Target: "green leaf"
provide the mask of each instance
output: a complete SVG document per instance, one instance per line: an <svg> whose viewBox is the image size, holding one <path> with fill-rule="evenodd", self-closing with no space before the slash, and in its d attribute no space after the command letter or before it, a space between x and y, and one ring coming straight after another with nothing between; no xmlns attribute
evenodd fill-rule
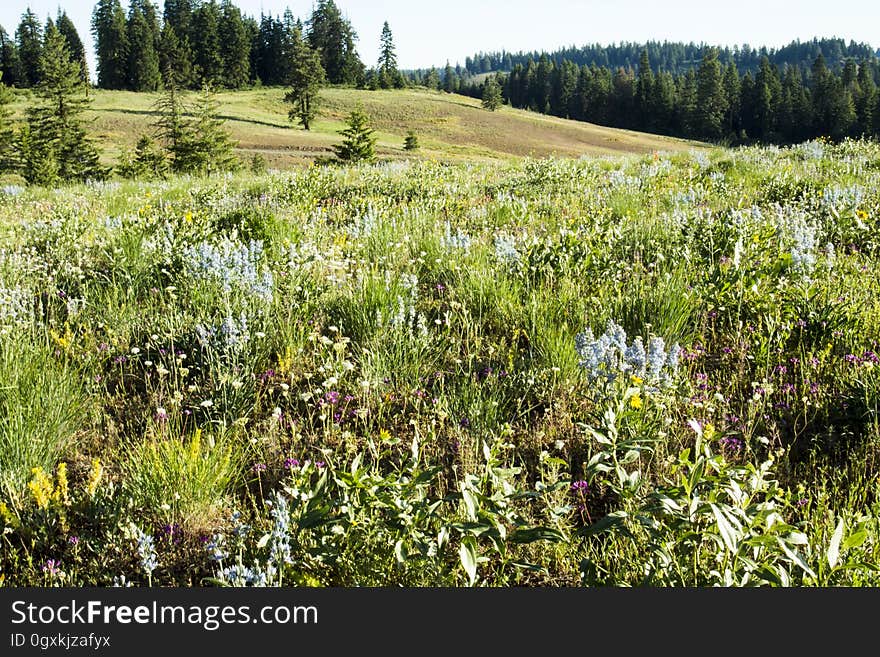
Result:
<svg viewBox="0 0 880 657"><path fill-rule="evenodd" d="M525 529L518 529L511 535L510 540L515 543L523 544L527 544L539 541L546 541L554 543L565 542L565 536L558 530L546 527L534 527Z"/></svg>
<svg viewBox="0 0 880 657"><path fill-rule="evenodd" d="M861 546L867 538L867 533L865 530L861 530L852 534L843 541L842 546L844 550Z"/></svg>
<svg viewBox="0 0 880 657"><path fill-rule="evenodd" d="M838 563L840 552L840 546L843 535L844 527L844 520L841 518L831 538L827 552L827 559L829 566L833 569Z"/></svg>
<svg viewBox="0 0 880 657"><path fill-rule="evenodd" d="M719 532L728 550L732 553L736 553L737 549L737 542L738 538L733 527L718 507L714 504L709 505L715 517Z"/></svg>
<svg viewBox="0 0 880 657"><path fill-rule="evenodd" d="M799 555L789 548L785 541L781 538L777 537L777 542L785 554L806 573L816 580L816 575L808 566Z"/></svg>
<svg viewBox="0 0 880 657"><path fill-rule="evenodd" d="M617 511L604 516L603 518L589 526L579 530L578 534L582 536L589 536L598 534L616 527L622 524L624 520L629 516L625 511Z"/></svg>
<svg viewBox="0 0 880 657"><path fill-rule="evenodd" d="M473 586L476 580L477 568L477 554L474 540L464 539L460 546L459 553L461 564L469 578L469 586Z"/></svg>
<svg viewBox="0 0 880 657"><path fill-rule="evenodd" d="M477 518L478 501L475 495L469 490L463 487L461 491L462 495L462 499L465 505L468 518L472 520Z"/></svg>
<svg viewBox="0 0 880 657"><path fill-rule="evenodd" d="M404 547L403 543L403 539L399 539L395 544L394 551L398 563L404 563L407 558L407 553Z"/></svg>

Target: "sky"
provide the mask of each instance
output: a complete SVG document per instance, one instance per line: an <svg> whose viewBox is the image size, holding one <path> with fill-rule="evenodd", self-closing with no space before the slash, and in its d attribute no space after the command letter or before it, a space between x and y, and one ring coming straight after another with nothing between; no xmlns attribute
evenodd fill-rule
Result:
<svg viewBox="0 0 880 657"><path fill-rule="evenodd" d="M880 3L876 0L801 0L797 1L739 0L714 3L696 0L453 0L422 2L413 0L335 0L358 34L357 50L368 67L377 62L383 21L389 20L401 69L441 67L449 60L453 65L478 52L552 50L563 46L659 40L704 42L714 45L743 45L778 47L796 39L807 40L817 37L838 37L880 47ZM90 66L94 77L93 41L90 34L90 15L96 0L0 0L0 23L11 36L27 6L42 20L63 8L73 20L87 48ZM258 17L262 13L280 15L288 5L296 16L306 19L314 6L312 0L233 0L245 14Z"/></svg>

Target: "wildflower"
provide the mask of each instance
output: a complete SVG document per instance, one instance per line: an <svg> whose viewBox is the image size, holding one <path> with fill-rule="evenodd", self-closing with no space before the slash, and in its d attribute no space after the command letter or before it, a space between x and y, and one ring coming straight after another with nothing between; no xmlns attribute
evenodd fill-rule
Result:
<svg viewBox="0 0 880 657"><path fill-rule="evenodd" d="M140 562L142 568L149 578L158 565L158 559L153 536L146 533L139 528L136 528L137 551Z"/></svg>
<svg viewBox="0 0 880 657"><path fill-rule="evenodd" d="M86 489L87 494L91 499L95 495L101 482L103 471L103 467L99 458L92 458L91 467L89 472Z"/></svg>
<svg viewBox="0 0 880 657"><path fill-rule="evenodd" d="M637 393L630 398L629 404L631 408L637 410L643 408L643 401L639 393Z"/></svg>
<svg viewBox="0 0 880 657"><path fill-rule="evenodd" d="M212 561L221 562L229 556L229 554L225 549L225 537L221 534L214 534L212 539L207 542L205 546L205 549L209 557Z"/></svg>
<svg viewBox="0 0 880 657"><path fill-rule="evenodd" d="M40 570L45 573L51 577L56 577L63 578L64 574L60 568L61 562L53 559L48 559L44 564Z"/></svg>
<svg viewBox="0 0 880 657"><path fill-rule="evenodd" d="M289 469L300 466L300 460L293 458L286 458L284 461L283 466L285 469Z"/></svg>
<svg viewBox="0 0 880 657"><path fill-rule="evenodd" d="M39 509L47 509L52 499L53 487L51 478L43 471L42 467L37 467L32 469L32 473L33 477L27 485Z"/></svg>
<svg viewBox="0 0 880 657"><path fill-rule="evenodd" d="M572 482L570 489L573 493L586 494L589 490L589 486L587 481L582 480Z"/></svg>
<svg viewBox="0 0 880 657"><path fill-rule="evenodd" d="M56 486L53 495L54 500L65 506L70 506L69 489L67 474L67 466L66 462L60 462L56 472Z"/></svg>

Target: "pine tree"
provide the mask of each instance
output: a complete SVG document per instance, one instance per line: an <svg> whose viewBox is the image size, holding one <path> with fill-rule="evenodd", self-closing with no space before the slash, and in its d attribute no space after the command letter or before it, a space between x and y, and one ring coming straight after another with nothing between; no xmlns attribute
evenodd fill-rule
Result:
<svg viewBox="0 0 880 657"><path fill-rule="evenodd" d="M877 87L871 69L871 63L866 59L860 63L858 75L858 85L859 93L855 100L855 104L857 119L857 131L858 135L870 136L874 130L874 124L877 118L874 113L877 100Z"/></svg>
<svg viewBox="0 0 880 657"><path fill-rule="evenodd" d="M65 12L60 12L56 22L56 26L66 41L72 60L80 65L82 78L85 83L89 85L89 73L86 58L85 49L74 24Z"/></svg>
<svg viewBox="0 0 880 657"><path fill-rule="evenodd" d="M375 146L376 138L373 130L369 124L369 118L360 107L356 107L351 113L348 119L348 127L339 133L344 137L342 144L334 145L334 150L340 160L351 162L371 162L375 160Z"/></svg>
<svg viewBox="0 0 880 657"><path fill-rule="evenodd" d="M23 69L15 41L9 37L4 29L0 25L0 72L2 72L3 78L8 86L24 86L24 76Z"/></svg>
<svg viewBox="0 0 880 657"><path fill-rule="evenodd" d="M490 76L485 83L482 96L482 108L495 112L503 103L501 88L496 80L495 76Z"/></svg>
<svg viewBox="0 0 880 657"><path fill-rule="evenodd" d="M170 157L170 164L174 171L183 171L188 166L191 159L189 154L194 148L194 138L190 119L187 115L187 108L178 85L175 71L169 67L164 71L164 90L154 106L154 111L158 114L158 119L155 125L158 138L163 144Z"/></svg>
<svg viewBox="0 0 880 657"><path fill-rule="evenodd" d="M723 84L726 101L726 111L724 121L724 129L729 136L736 137L740 128L741 85L738 71L734 63L730 62L726 68L724 73Z"/></svg>
<svg viewBox="0 0 880 657"><path fill-rule="evenodd" d="M23 15L20 23L16 31L16 40L18 53L24 76L23 82L25 86L34 87L40 82L39 73L43 39L42 29L35 14L28 8Z"/></svg>
<svg viewBox="0 0 880 657"><path fill-rule="evenodd" d="M119 0L99 0L93 12L92 19L92 31L95 41L95 48L97 57L98 79L98 87L105 89L127 89L128 67L128 46L126 17Z"/></svg>
<svg viewBox="0 0 880 657"><path fill-rule="evenodd" d="M650 130L656 122L657 117L653 106L655 97L654 94L655 78L650 63L648 51L644 49L641 54L636 85L636 102L638 118L642 128Z"/></svg>
<svg viewBox="0 0 880 657"><path fill-rule="evenodd" d="M378 67L378 86L384 89L395 88L399 88L403 86L403 79L398 70L397 65L397 60L393 38L388 22L384 21L380 42L380 57Z"/></svg>
<svg viewBox="0 0 880 657"><path fill-rule="evenodd" d="M251 46L243 19L240 10L229 0L223 0L221 7L221 15L219 27L220 45L220 53L223 64L223 81L226 86L233 89L242 88L248 84L250 79L250 50Z"/></svg>
<svg viewBox="0 0 880 657"><path fill-rule="evenodd" d="M365 80L365 68L356 51L355 46L357 35L349 21L344 18L333 0L319 0L308 22L308 37L309 45L320 54L322 63L328 82L332 84L359 85Z"/></svg>
<svg viewBox="0 0 880 657"><path fill-rule="evenodd" d="M15 152L13 148L14 133L12 122L12 113L8 106L13 100L13 93L3 82L3 78L2 71L0 71L0 172L9 171L15 169Z"/></svg>
<svg viewBox="0 0 880 657"><path fill-rule="evenodd" d="M129 89L133 91L154 91L158 89L161 82L158 54L156 48L156 36L144 11L144 5L150 4L141 0L131 0L126 33L128 45L127 84Z"/></svg>
<svg viewBox="0 0 880 657"><path fill-rule="evenodd" d="M458 90L458 81L454 71L449 61L447 61L444 71L443 82L443 90L449 93L453 93Z"/></svg>
<svg viewBox="0 0 880 657"><path fill-rule="evenodd" d="M695 126L698 136L705 139L716 140L723 136L724 118L727 111L727 100L724 93L723 78L717 50L711 47L706 52L702 60L697 73L697 92L695 113Z"/></svg>
<svg viewBox="0 0 880 657"><path fill-rule="evenodd" d="M43 153L55 161L58 177L66 181L82 181L88 179L103 178L107 172L99 163L98 151L86 135L81 115L88 103L85 97L85 86L82 80L79 64L71 60L66 40L53 25L47 31L40 66L40 82L36 92L43 102L28 109L28 122L30 126L30 136L37 152Z"/></svg>
<svg viewBox="0 0 880 657"><path fill-rule="evenodd" d="M416 133L410 129L404 141L404 150L409 151L414 151L419 149L420 147Z"/></svg>
<svg viewBox="0 0 880 657"><path fill-rule="evenodd" d="M187 137L188 147L184 151L184 157L180 163L181 171L206 174L234 170L239 167L239 162L234 153L235 144L223 126L223 120L218 117L219 104L210 86L204 84L195 108L195 116L192 126L191 137Z"/></svg>
<svg viewBox="0 0 880 657"><path fill-rule="evenodd" d="M439 90L441 84L440 77L436 69L433 66L425 77L423 82L425 87L429 89L435 90Z"/></svg>
<svg viewBox="0 0 880 657"><path fill-rule="evenodd" d="M298 27L294 29L293 42L293 58L290 82L291 89L285 97L285 102L292 104L289 115L291 121L299 121L305 130L309 130L313 119L317 114L320 88L324 80L324 73L318 53L312 49L302 37L301 32Z"/></svg>
<svg viewBox="0 0 880 657"><path fill-rule="evenodd" d="M193 16L195 0L165 0L163 17L164 21L160 37L160 70L164 76L170 61L172 70L176 72L176 83L184 88L189 88L195 84L193 42Z"/></svg>
<svg viewBox="0 0 880 657"><path fill-rule="evenodd" d="M198 6L193 15L194 53L195 71L197 80L204 86L207 82L208 86L221 83L223 72L223 61L221 57L219 28L220 18L220 9L214 0L209 0Z"/></svg>
<svg viewBox="0 0 880 657"><path fill-rule="evenodd" d="M168 83L167 74L170 70L173 74L175 84L187 88L192 82L193 77L192 68L192 54L188 52L186 43L181 42L175 29L171 23L166 21L163 26L160 39L159 55L160 69L162 73L162 81L164 85Z"/></svg>
<svg viewBox="0 0 880 657"><path fill-rule="evenodd" d="M126 155L116 168L119 175L125 178L144 178L148 179L165 178L168 172L168 162L166 154L158 148L154 140L146 135L142 135L138 141L133 155Z"/></svg>

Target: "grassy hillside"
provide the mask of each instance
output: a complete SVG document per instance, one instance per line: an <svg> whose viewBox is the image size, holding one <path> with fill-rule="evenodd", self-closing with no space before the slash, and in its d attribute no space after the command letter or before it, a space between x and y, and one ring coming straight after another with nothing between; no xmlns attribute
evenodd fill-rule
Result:
<svg viewBox="0 0 880 657"><path fill-rule="evenodd" d="M550 155L571 156L617 154L643 154L658 150L673 151L692 148L693 142L603 127L507 108L492 113L481 109L479 101L467 97L423 90L393 91L363 91L347 89L327 89L322 92L323 102L319 118L309 133L295 126L288 120L283 88L220 93L221 113L244 153L261 152L272 166L284 168L309 161L317 156L330 155L349 111L360 102L372 118L377 131L380 156L403 156L402 142L408 130L416 131L421 145L420 157L490 160L521 156L545 157ZM107 162L115 161L121 151L132 147L140 135L152 131L153 107L158 95L115 91L96 91L88 119L92 134L102 141ZM27 100L22 96L17 104L22 111Z"/></svg>

